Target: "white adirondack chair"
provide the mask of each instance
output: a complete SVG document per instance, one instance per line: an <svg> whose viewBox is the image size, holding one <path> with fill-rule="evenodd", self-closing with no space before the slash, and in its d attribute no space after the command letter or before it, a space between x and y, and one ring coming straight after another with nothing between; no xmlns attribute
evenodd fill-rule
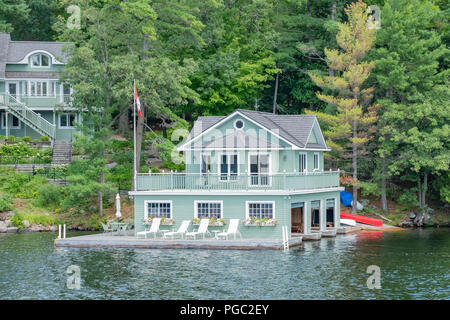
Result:
<svg viewBox="0 0 450 320"><path fill-rule="evenodd" d="M145 238L147 238L147 235L150 234L154 234L154 238L156 239L156 234L161 231L159 229L161 221L161 218L154 218L152 221L152 223L150 229L147 231L142 231L137 233L137 237L141 236L139 235L144 235Z"/></svg>
<svg viewBox="0 0 450 320"><path fill-rule="evenodd" d="M240 238L243 238L238 230L239 223L239 219L230 219L230 223L227 231L225 232L218 233L216 236L219 240L221 236L228 240L228 236L233 235L235 240L236 240L236 235L239 235Z"/></svg>
<svg viewBox="0 0 450 320"><path fill-rule="evenodd" d="M190 232L186 233L186 239L189 237L193 237L195 240L197 236L198 235L203 235L203 239L205 239L205 235L211 233L208 231L209 219L205 218L206 219L201 219L200 224L198 230L194 232Z"/></svg>
<svg viewBox="0 0 450 320"><path fill-rule="evenodd" d="M176 237L174 236L180 235L183 239L189 227L191 221L189 220L184 220L180 226L177 231L169 232L165 233L163 237L164 238L171 237L172 239Z"/></svg>

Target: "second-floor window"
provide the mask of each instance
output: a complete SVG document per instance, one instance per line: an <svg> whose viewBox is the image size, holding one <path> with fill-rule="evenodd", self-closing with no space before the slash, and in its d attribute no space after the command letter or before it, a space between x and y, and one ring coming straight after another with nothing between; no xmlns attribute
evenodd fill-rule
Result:
<svg viewBox="0 0 450 320"><path fill-rule="evenodd" d="M220 158L221 159L220 164L220 179L223 180L235 180L238 174L238 155L236 154L222 154Z"/></svg>
<svg viewBox="0 0 450 320"><path fill-rule="evenodd" d="M34 67L49 67L50 65L50 57L44 54L36 54L32 56L31 57L31 66Z"/></svg>
<svg viewBox="0 0 450 320"><path fill-rule="evenodd" d="M45 81L33 80L31 81L24 81L23 84L23 91L26 96L29 92L29 96L35 97L48 96L55 96L56 94L56 81Z"/></svg>
<svg viewBox="0 0 450 320"><path fill-rule="evenodd" d="M307 169L307 154L305 153L300 153L299 156L299 172L302 173L306 171Z"/></svg>
<svg viewBox="0 0 450 320"><path fill-rule="evenodd" d="M320 169L319 166L319 153L314 153L314 170L318 170Z"/></svg>

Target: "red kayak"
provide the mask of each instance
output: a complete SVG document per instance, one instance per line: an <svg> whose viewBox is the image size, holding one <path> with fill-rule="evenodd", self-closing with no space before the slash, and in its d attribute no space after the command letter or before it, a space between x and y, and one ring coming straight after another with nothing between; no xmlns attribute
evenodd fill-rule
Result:
<svg viewBox="0 0 450 320"><path fill-rule="evenodd" d="M346 219L351 219L356 221L357 222L372 225L380 227L384 226L382 220L372 218L358 215L351 214L349 213L341 212L340 215L341 218Z"/></svg>

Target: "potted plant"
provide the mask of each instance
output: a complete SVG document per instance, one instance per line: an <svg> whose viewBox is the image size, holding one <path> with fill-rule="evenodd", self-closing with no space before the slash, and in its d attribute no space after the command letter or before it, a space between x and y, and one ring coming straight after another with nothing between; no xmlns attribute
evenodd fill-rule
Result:
<svg viewBox="0 0 450 320"><path fill-rule="evenodd" d="M253 218L244 219L243 224L245 226L249 226L268 227L273 227L278 225L278 224L277 220L268 218L251 217Z"/></svg>
<svg viewBox="0 0 450 320"><path fill-rule="evenodd" d="M216 216L211 216L209 222L209 226L213 227L222 226L226 225L226 221L223 219ZM192 220L192 224L195 225L199 225L201 219L199 218L193 218Z"/></svg>
<svg viewBox="0 0 450 320"><path fill-rule="evenodd" d="M159 225L173 225L175 221L174 220L163 216L162 218L161 216L161 224ZM146 225L151 225L154 218L157 218L155 217L149 217L146 219L142 219L143 224Z"/></svg>

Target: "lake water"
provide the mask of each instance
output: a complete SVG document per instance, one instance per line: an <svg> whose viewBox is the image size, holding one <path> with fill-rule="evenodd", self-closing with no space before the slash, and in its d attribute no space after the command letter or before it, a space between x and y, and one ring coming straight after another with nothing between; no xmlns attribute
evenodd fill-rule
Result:
<svg viewBox="0 0 450 320"><path fill-rule="evenodd" d="M279 251L198 250L194 249L98 249L54 248L53 243L56 233L0 234L0 299L450 299L450 229L427 229L394 232L362 232L314 242L306 242L300 247L287 252ZM72 265L80 266L81 282L80 290L68 289L66 284L68 276L67 268ZM366 273L369 265L378 265L381 271L381 289L368 289L366 282L370 274ZM78 232L67 234L71 236L82 234Z"/></svg>

